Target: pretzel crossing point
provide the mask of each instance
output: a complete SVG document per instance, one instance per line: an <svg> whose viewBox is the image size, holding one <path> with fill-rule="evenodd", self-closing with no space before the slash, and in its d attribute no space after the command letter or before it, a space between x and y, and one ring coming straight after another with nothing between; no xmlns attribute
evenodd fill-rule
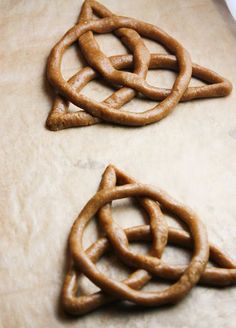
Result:
<svg viewBox="0 0 236 328"><path fill-rule="evenodd" d="M168 115L175 107L180 100L184 101L199 98L224 96L230 93L232 88L231 83L210 70L191 64L190 56L180 43L160 29L152 25L133 19L114 15L106 8L96 1L86 0L83 5L78 24L66 33L53 49L48 59L47 72L48 79L59 93L47 120L47 127L52 130L58 130L70 127L90 125L103 121L132 126L140 126L156 122ZM91 67L83 69L66 82L63 78L60 69L61 61L63 54L68 47L77 40L85 58ZM97 102L81 94L82 88L92 79L100 75L110 83L124 86L101 103ZM116 56L109 58L102 52L93 36L93 32L106 33L110 31L114 32L134 55ZM179 73L171 90L154 87L148 84L145 80L148 68L161 68L174 69ZM142 93L145 97L157 100L161 102L153 108L142 113L127 112L119 109L136 96L137 92ZM138 34L157 41L164 45L174 56L155 54L151 55ZM188 88L193 69L193 75L211 84L200 87ZM68 109L70 101L86 111L70 112ZM132 66L134 69L133 74L122 70ZM95 20L92 15L94 11L100 18Z"/></svg>

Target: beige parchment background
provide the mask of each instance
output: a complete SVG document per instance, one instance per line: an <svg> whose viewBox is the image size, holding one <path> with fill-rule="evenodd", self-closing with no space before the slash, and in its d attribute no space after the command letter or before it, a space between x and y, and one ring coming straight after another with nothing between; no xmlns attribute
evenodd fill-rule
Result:
<svg viewBox="0 0 236 328"><path fill-rule="evenodd" d="M0 327L135 327L235 327L236 313L236 288L218 289L197 287L180 303L175 306L149 310L127 310L117 305L106 307L81 318L73 320L63 315L58 309L58 299L64 274L66 241L72 223L83 206L97 189L103 169L111 162L141 181L162 187L176 198L192 207L204 221L209 231L209 239L217 244L236 259L236 116L235 112L236 66L236 26L222 0L119 0L102 0L103 4L116 13L137 18L159 26L182 42L190 52L193 61L210 68L230 79L234 85L233 94L226 98L197 101L180 104L174 112L161 122L142 128L127 128L109 125L102 125L51 132L44 128L44 124L52 102L52 94L45 81L45 66L47 57L53 45L77 20L81 5L81 0L64 1L0 0L0 7L0 83L1 87L0 140ZM143 222L142 216L137 209L132 209L129 202L123 201L114 206L114 216L124 227ZM82 66L77 48L73 46L66 54L63 66L65 76L69 77ZM107 35L96 38L107 55L126 53L125 49L115 37ZM127 275L127 271L115 264L115 259L107 257L99 263L101 270L120 279ZM152 71L147 79L155 85L170 86L174 78L174 73ZM103 99L112 91L97 82L93 82L82 91L96 99ZM169 249L166 256L173 263L186 263L190 257L185 253ZM134 100L126 108L133 110L143 110L154 104L150 101ZM85 237L85 246L96 239L97 232L94 222ZM81 286L91 292L95 288L84 279ZM160 47L151 42L146 42L152 51L160 51ZM155 288L161 287L156 283L151 286Z"/></svg>

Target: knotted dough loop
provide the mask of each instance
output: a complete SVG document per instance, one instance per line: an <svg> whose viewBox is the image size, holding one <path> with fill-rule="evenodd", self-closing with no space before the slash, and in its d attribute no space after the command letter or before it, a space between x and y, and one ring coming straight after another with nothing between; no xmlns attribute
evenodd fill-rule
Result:
<svg viewBox="0 0 236 328"><path fill-rule="evenodd" d="M210 70L195 64L191 67L191 61L188 53L177 41L155 26L132 19L117 16L95 0L86 0L82 7L78 24L69 31L53 49L48 59L47 72L49 80L59 93L54 102L53 106L46 123L47 127L51 130L58 130L71 127L92 125L102 121L133 126L141 126L158 121L170 113L179 101L183 101L200 98L225 96L231 92L232 86L230 82ZM61 58L64 52L78 38L79 46L85 58L91 67L86 67L76 74L66 82L63 78L60 71ZM100 75L109 83L123 86L102 102L102 104L80 94L83 87L90 81ZM105 33L112 31L134 55L113 56L109 58L101 51L94 37L92 32ZM145 80L149 68L164 68L176 70L179 74L172 88L168 89L154 87L148 84ZM117 110L136 96L138 91L147 97L162 102L144 113L136 113ZM176 56L156 54L150 54L138 32L145 37L158 41ZM193 68L193 75L210 85L195 87L188 87ZM70 101L86 111L69 112L69 106ZM133 73L119 70L127 69L133 67ZM94 21L93 14L94 12L100 19Z"/></svg>
<svg viewBox="0 0 236 328"><path fill-rule="evenodd" d="M90 114L106 121L127 125L139 126L155 122L166 116L175 106L179 101L184 93L189 83L192 72L192 66L189 54L180 43L163 31L153 25L149 24L130 18L112 15L112 16L94 20L83 20L69 30L53 49L48 59L47 72L48 79L60 94L76 105L84 109ZM78 93L75 89L71 87L70 83L65 81L61 73L61 60L64 53L67 48L87 33L92 31L98 33L106 33L123 28L134 30L143 36L159 42L175 55L178 61L179 73L169 95L160 103L152 109L142 113L138 113L122 111L118 111L111 105L94 101L85 96ZM133 73L115 70L109 59L102 53L97 44L84 42L83 47L83 53L89 50L89 54L87 59L95 66L97 70L105 76L111 81L133 89L152 99L159 99L162 93L161 89L151 86L145 81L143 77ZM139 58L139 52L136 53L140 64L143 58ZM136 44L132 50L136 50Z"/></svg>
<svg viewBox="0 0 236 328"><path fill-rule="evenodd" d="M185 284L187 279L182 278L185 271L193 284L192 275L195 271L190 270L188 266L171 266L159 261L162 255L168 238L168 243L190 249L195 249L194 241L194 234L198 234L195 228L193 235L190 230L190 235L186 232L182 230L167 227L167 223L162 214L160 207L168 208L175 212L177 207L177 214L182 214L186 215L186 209L172 200L166 194L162 193L159 196L159 202L154 201L149 198L138 197L137 199L140 204L147 212L150 221L150 225L139 226L126 229L120 233L120 227L109 221L115 228L114 234L120 238L120 244L127 248L130 241L151 241L152 245L151 250L149 255L143 256L143 260L152 258L150 255L155 256L159 267L157 271L150 270L151 273L147 270L140 269L134 272L126 279L122 283L128 286L132 290L139 290L153 278L158 277L172 281L179 281L179 279L183 279L182 283ZM83 268L83 263L76 260L77 255L76 245L82 241L77 235L78 229L82 237L87 222L83 220L77 219L72 229L70 236L70 249L68 270L66 275L61 294L63 307L69 313L76 315L81 315L89 312L103 305L118 299L130 299L125 296L121 297L119 292L113 292L113 286L108 291L107 287L99 292L88 295L83 295L77 296L79 277L82 273L86 273ZM210 259L220 267L206 267L200 276L199 283L215 286L226 286L236 283L236 264L215 246L210 244ZM98 210L98 218L102 229L107 233L105 237L99 239L90 246L85 252L80 250L91 262L96 263L99 259L111 246L119 256L119 250L116 249L117 245L113 242L114 237L110 233L106 224L107 218L112 221L111 214L111 203L107 203ZM136 180L130 177L112 165L109 165L104 173L100 185L99 190L109 192L119 185L126 187L140 186L142 189L144 185L138 184ZM90 205L85 205L91 216L94 212L94 207L89 201ZM203 239L202 250L202 256L208 252L205 243ZM88 276L92 281L97 282L92 279L94 267L88 267L92 276ZM196 219L195 215L190 211L187 210L192 220ZM174 302L179 299L175 297L171 298L170 296L169 302ZM138 303L133 298L133 302L140 304L140 295L137 295ZM168 295L168 290L161 292L161 294ZM180 283L180 292L185 293ZM137 266L132 263L126 262L130 266ZM153 293L145 293L147 298ZM147 302L145 297L145 305L150 305L149 301ZM161 304L152 299L155 305ZM199 245L199 238L195 240ZM133 254L135 260L137 254ZM121 257L121 261L127 262ZM202 259L198 260L203 264ZM100 278L100 273L96 271ZM204 227L202 232L205 233Z"/></svg>
<svg viewBox="0 0 236 328"><path fill-rule="evenodd" d="M147 306L158 306L163 304L174 303L182 299L198 281L203 273L209 257L209 249L205 227L195 214L189 209L178 203L161 190L157 190L152 187L138 183L134 183L125 185L101 190L87 203L74 223L69 238L69 245L71 254L74 262L87 277L105 292L116 297L134 302L134 303ZM83 233L86 226L93 216L105 205L116 199L126 198L124 197L147 197L157 202L164 208L178 215L182 221L186 223L193 239L194 247L194 253L189 265L182 273L178 281L170 287L162 291L150 292L138 291L121 282L111 279L99 271L84 250L82 244ZM149 272L157 274L160 270L164 271L167 276L171 276L174 271L174 267L168 265L158 258L150 257L156 260L153 268L150 263L147 267ZM121 238L121 244L124 245L123 236L119 230L114 229L113 233L115 234L114 238Z"/></svg>

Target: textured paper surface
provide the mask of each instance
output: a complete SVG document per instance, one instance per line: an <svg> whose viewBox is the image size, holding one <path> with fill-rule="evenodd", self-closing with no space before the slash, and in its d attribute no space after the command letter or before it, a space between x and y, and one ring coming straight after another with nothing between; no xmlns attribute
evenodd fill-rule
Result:
<svg viewBox="0 0 236 328"><path fill-rule="evenodd" d="M180 303L173 307L135 311L116 306L109 306L78 319L69 319L58 310L58 302L61 285L64 274L66 241L71 225L81 209L97 189L104 168L111 162L141 181L159 186L167 191L174 197L192 207L204 221L209 231L209 239L216 243L236 260L236 169L236 116L235 112L236 64L236 27L223 1L209 0L159 0L101 1L113 12L143 20L159 26L178 39L190 51L193 61L214 70L231 80L234 85L234 92L227 98L196 101L180 104L174 112L161 122L142 128L127 128L109 125L102 125L51 132L44 128L44 124L52 103L52 94L45 82L45 63L51 48L77 20L81 5L79 0L29 1L9 0L0 2L1 24L1 72L0 76L1 90L0 148L1 152L0 209L0 327L150 327L234 327L236 318L235 304L236 288L218 289L197 287ZM132 209L128 202L114 203L114 216L124 227L143 222L140 212ZM64 74L68 78L82 66L77 49L76 46L67 52L63 62ZM107 35L96 38L107 55L126 53L125 49L115 37ZM147 78L155 85L170 86L174 78L174 73L152 71ZM112 91L93 81L83 92L97 99L103 99ZM115 265L112 257L112 266L104 259L99 266L109 274L121 279L128 272ZM167 259L173 263L185 263L190 258L187 254L169 250ZM148 109L153 103L136 99L125 107L132 110ZM85 247L96 239L97 230L92 223L85 237ZM93 286L84 279L82 289L93 290ZM152 42L147 44L153 52L162 49ZM151 288L159 288L157 282Z"/></svg>

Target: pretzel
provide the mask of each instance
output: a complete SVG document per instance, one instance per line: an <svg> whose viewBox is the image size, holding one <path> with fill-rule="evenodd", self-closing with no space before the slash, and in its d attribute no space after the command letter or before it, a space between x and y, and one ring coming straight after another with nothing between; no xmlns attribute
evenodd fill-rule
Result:
<svg viewBox="0 0 236 328"><path fill-rule="evenodd" d="M76 268L71 257L67 274L63 285L62 294L62 303L65 310L72 314L81 315L93 310L102 305L115 300L116 297L100 292L85 296L76 297L78 286L78 278L80 274L81 266ZM153 249L159 249L155 256L161 256L166 243L167 229L162 216L158 210L160 206L155 202L141 198L139 201L149 214L156 213L158 224L151 222L151 226L142 226L131 228L125 230L127 237L130 241L151 240L155 234L159 226L159 247L155 247L156 243L153 243ZM210 257L215 263L225 268L207 268L200 278L201 283L219 286L232 284L236 282L236 266L232 260L226 256L214 245L210 245ZM100 190L112 188L117 184L131 184L136 182L134 179L129 177L121 171L110 165L105 171L100 186ZM132 274L129 278L123 282L133 289L139 289L145 285L152 277L148 271L138 270ZM109 239L102 238L89 247L86 252L91 261L96 262L109 248ZM169 237L168 242L184 247L191 248L192 245L191 238L186 232L177 229L169 228ZM166 274L166 268L164 267L159 269L158 276L163 278L173 280L178 280L187 268L185 267L174 267L171 274ZM104 219L111 214L110 205L106 205L98 211L99 218L104 229ZM153 231L153 224L155 228Z"/></svg>
<svg viewBox="0 0 236 328"><path fill-rule="evenodd" d="M69 127L89 125L95 124L103 120L126 125L143 125L155 122L167 115L174 107L179 100L184 101L199 98L225 96L231 92L232 86L230 82L211 71L193 64L193 71L195 70L197 76L206 81L214 84L201 87L190 88L178 99L172 95L176 89L179 92L178 85L187 87L186 80L190 80L188 74L190 70L185 67L178 77L182 76L183 85L178 83L179 77L171 90L152 87L147 84L144 79L146 76L148 68L165 68L178 70L176 58L172 56L158 55L151 55L151 64L150 61L150 55L142 40L135 30L137 24L143 27L145 24L132 19L129 24L135 29L125 28L118 28L114 32L121 40L134 54L134 58L126 55L108 58L102 53L90 30L79 36L79 45L87 60L96 70L83 69L76 75L71 78L63 89L68 90L60 92L68 99L68 101L58 96L55 101L46 123L47 127L52 130L58 130ZM97 76L96 69L108 82L121 84L132 88L124 87L115 92L108 98L100 104L86 97L78 94L79 92L89 81ZM116 110L136 96L136 90L151 98L162 101L160 107L156 106L153 109L143 113L132 113L123 111L118 113ZM57 86L59 83L59 93L64 83L60 71L60 58L64 51L63 39L70 39L70 31L54 48L48 60L48 76L53 85ZM104 17L117 18L109 10L97 2L88 0L83 3L78 25L73 28L76 32L80 26L89 22L93 23L92 17L93 11L100 17ZM166 45L172 53L172 47L177 41L169 37L162 31L158 30L157 36L168 40ZM69 103L69 100L85 109L88 113L82 111L74 112L68 112ZM134 73L119 71L119 69L126 69L132 65L132 60L134 64ZM186 59L183 63L183 66L190 65L189 55L183 49ZM145 25L147 30L144 34L154 29L155 33L157 28L149 24ZM97 23L104 24L104 19L96 20ZM72 99L69 94L73 94ZM87 108L89 105L93 109ZM181 48L180 55L182 59ZM166 102L168 108L165 108Z"/></svg>
<svg viewBox="0 0 236 328"><path fill-rule="evenodd" d="M140 305L151 306L157 306L170 303L174 303L182 299L198 281L203 273L209 257L209 248L207 238L206 230L203 224L191 210L181 204L178 203L165 193L152 187L138 183L133 183L121 186L100 190L90 200L83 209L73 225L69 237L69 246L72 258L74 262L86 276L106 293L117 297L120 299L125 299ZM124 198L126 197L146 197L158 202L164 208L179 216L181 220L187 224L193 239L194 247L194 253L188 267L181 271L181 276L176 283L163 291L150 292L138 291L128 286L122 282L119 282L108 277L99 271L83 249L82 240L85 227L94 215L99 211L101 207L116 199ZM150 255L146 256L148 271L150 270L152 274L165 273L165 276L171 276L175 273L175 268L165 263L161 260ZM124 245L125 239L125 234L119 229L114 229L115 236L112 237L120 239L121 244ZM155 263L156 267L151 267L151 263ZM144 262L139 267L145 267Z"/></svg>
<svg viewBox="0 0 236 328"><path fill-rule="evenodd" d="M80 22L67 32L61 40L56 45L53 49L48 59L47 74L50 83L58 90L61 95L65 97L76 105L81 107L91 114L104 120L126 125L134 125L139 126L155 122L166 116L169 112L173 110L185 91L191 78L191 61L188 53L179 42L160 29L152 25L130 18L112 15L112 16L96 20L92 20ZM159 104L152 109L142 113L135 113L118 111L111 106L103 103L99 103L83 95L77 93L63 77L60 71L61 61L63 54L68 47L84 34L87 32L105 33L120 29L121 28L126 28L134 30L143 36L158 41L162 44L171 52L176 55L179 67L179 73L169 96ZM106 75L111 80L116 83L122 82L122 85L129 87L147 96L152 99L158 99L161 93L160 89L149 85L142 77L132 73L114 70L108 58L99 50L98 45L91 44L92 51L89 55L89 61L93 63L99 71ZM90 43L88 41L87 48Z"/></svg>

